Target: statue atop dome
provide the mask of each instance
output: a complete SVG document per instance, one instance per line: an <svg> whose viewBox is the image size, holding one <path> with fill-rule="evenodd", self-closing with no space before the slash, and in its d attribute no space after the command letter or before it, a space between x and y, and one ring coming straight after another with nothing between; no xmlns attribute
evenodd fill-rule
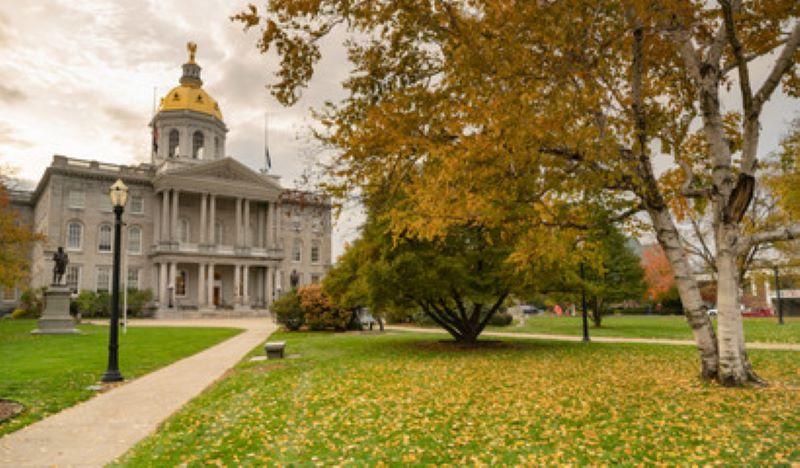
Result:
<svg viewBox="0 0 800 468"><path fill-rule="evenodd" d="M189 56L189 63L195 63L195 57L197 48L197 44L194 42L189 42L188 41L186 46Z"/></svg>

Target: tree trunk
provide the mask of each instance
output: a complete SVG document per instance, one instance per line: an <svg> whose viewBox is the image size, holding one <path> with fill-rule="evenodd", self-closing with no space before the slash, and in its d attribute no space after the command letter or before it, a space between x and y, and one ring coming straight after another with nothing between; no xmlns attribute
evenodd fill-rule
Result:
<svg viewBox="0 0 800 468"><path fill-rule="evenodd" d="M718 273L717 284L717 292L719 367L718 381L725 386L742 386L749 383L765 384L753 371L746 352L742 317L740 309L740 290L736 243L739 229L734 225L722 222L717 227L717 269Z"/></svg>
<svg viewBox="0 0 800 468"><path fill-rule="evenodd" d="M648 212L656 232L658 240L671 264L675 278L676 284L687 320L692 329L695 341L700 354L701 376L705 379L718 379L719 357L716 336L712 324L702 300L698 286L691 269L686 252L680 242L679 234L667 207L663 206L659 208L648 208Z"/></svg>

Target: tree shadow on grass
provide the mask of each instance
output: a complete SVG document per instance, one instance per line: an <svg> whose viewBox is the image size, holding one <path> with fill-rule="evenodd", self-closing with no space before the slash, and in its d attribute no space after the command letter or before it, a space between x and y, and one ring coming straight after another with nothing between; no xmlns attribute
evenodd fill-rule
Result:
<svg viewBox="0 0 800 468"><path fill-rule="evenodd" d="M394 340L388 343L375 343L376 347L390 348L394 351L409 353L464 354L491 354L513 352L529 352L561 350L565 350L577 347L575 343L564 342L529 340L525 341L519 340L496 340L492 339L480 340L475 344L459 343L454 340L432 339L404 339L402 340Z"/></svg>

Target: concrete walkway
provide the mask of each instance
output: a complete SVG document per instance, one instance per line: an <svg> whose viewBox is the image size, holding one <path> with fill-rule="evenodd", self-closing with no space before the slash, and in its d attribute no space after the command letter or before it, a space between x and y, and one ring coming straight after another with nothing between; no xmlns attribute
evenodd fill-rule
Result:
<svg viewBox="0 0 800 468"><path fill-rule="evenodd" d="M651 344L682 346L694 346L697 344L692 340L663 339L647 338L605 337L590 337L592 342L607 343L628 343ZM529 339L582 342L582 336L551 334L517 333L509 332L498 332L484 331L480 336L512 338L523 339ZM760 343L755 342L746 344L748 349L780 350L785 351L800 351L800 344L784 343ZM385 326L387 330L441 334L447 334L446 330L408 326Z"/></svg>
<svg viewBox="0 0 800 468"><path fill-rule="evenodd" d="M159 424L219 378L276 329L271 319L205 319L173 321L155 320L131 321L130 326L228 327L243 328L244 332L217 345L124 384L0 439L0 467L47 466L102 466L116 459L143 438L155 431Z"/></svg>

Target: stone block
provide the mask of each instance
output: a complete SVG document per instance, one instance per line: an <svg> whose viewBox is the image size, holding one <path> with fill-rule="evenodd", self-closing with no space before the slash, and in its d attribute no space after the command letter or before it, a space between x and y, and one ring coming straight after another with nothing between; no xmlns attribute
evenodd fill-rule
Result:
<svg viewBox="0 0 800 468"><path fill-rule="evenodd" d="M280 359L284 358L285 341L278 342L266 342L265 347L266 354L268 359Z"/></svg>
<svg viewBox="0 0 800 468"><path fill-rule="evenodd" d="M35 334L76 334L81 332L75 328L75 320L70 316L69 311L71 292L68 287L60 285L52 285L46 290L44 299L45 305L41 317L38 321L38 328L30 333Z"/></svg>

